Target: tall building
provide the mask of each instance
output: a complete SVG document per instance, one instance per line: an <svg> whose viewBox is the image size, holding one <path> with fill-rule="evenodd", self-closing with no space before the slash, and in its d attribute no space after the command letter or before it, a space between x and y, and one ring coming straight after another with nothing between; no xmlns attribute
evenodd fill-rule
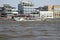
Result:
<svg viewBox="0 0 60 40"><path fill-rule="evenodd" d="M18 5L18 10L20 14L28 15L29 14L35 11L34 4L33 6L32 2L28 1L20 1L20 3Z"/></svg>

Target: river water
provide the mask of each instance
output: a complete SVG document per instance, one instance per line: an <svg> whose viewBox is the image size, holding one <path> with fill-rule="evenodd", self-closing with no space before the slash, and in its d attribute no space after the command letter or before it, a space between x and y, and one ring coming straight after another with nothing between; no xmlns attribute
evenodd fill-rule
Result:
<svg viewBox="0 0 60 40"><path fill-rule="evenodd" d="M10 22L4 21L6 22L0 21L0 40L60 40L60 22L56 22L50 23L52 22Z"/></svg>

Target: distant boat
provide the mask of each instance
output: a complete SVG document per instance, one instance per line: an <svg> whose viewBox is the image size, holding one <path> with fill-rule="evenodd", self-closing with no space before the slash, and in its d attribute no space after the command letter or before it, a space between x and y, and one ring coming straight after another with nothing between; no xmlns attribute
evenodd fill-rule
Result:
<svg viewBox="0 0 60 40"><path fill-rule="evenodd" d="M14 17L14 20L19 21L37 21L35 20L31 20L33 19L29 20L28 20L22 17Z"/></svg>
<svg viewBox="0 0 60 40"><path fill-rule="evenodd" d="M29 14L28 16L24 15L20 15L18 16L14 16L14 20L19 21L41 21L41 19L39 18L31 17Z"/></svg>
<svg viewBox="0 0 60 40"><path fill-rule="evenodd" d="M26 19L18 17L14 17L14 20L19 21L24 21Z"/></svg>

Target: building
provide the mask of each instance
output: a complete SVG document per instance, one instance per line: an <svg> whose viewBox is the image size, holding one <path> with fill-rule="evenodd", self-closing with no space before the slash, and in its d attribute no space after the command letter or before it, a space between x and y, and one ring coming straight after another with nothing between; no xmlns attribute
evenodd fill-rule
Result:
<svg viewBox="0 0 60 40"><path fill-rule="evenodd" d="M5 18L6 17L8 17L6 16L11 14L11 9L14 9L8 4L4 4L3 7L4 8L2 16L3 14Z"/></svg>
<svg viewBox="0 0 60 40"><path fill-rule="evenodd" d="M0 14L3 10L3 6L0 6Z"/></svg>
<svg viewBox="0 0 60 40"><path fill-rule="evenodd" d="M18 12L15 7L13 7L8 4L4 4L3 7L4 10L3 11L2 15L6 16L6 18L9 14L10 15L18 14Z"/></svg>
<svg viewBox="0 0 60 40"><path fill-rule="evenodd" d="M48 11L53 12L53 18L60 18L60 5L51 5L49 6L45 6L37 8L39 11Z"/></svg>
<svg viewBox="0 0 60 40"><path fill-rule="evenodd" d="M1 17L7 17L8 19L12 19L13 16L18 15L18 10L14 7L13 7L8 4L5 4L1 7L0 5L0 11Z"/></svg>
<svg viewBox="0 0 60 40"><path fill-rule="evenodd" d="M12 9L14 9L14 7L13 7L8 4L5 4L3 5L4 9L4 14L11 14Z"/></svg>
<svg viewBox="0 0 60 40"><path fill-rule="evenodd" d="M18 10L16 9L11 9L12 16L13 15L18 15Z"/></svg>
<svg viewBox="0 0 60 40"><path fill-rule="evenodd" d="M47 18L53 18L53 11L40 11L40 18L44 18L42 19Z"/></svg>
<svg viewBox="0 0 60 40"><path fill-rule="evenodd" d="M60 18L60 5L50 5L52 6L48 6L48 11L53 11L53 14L54 18Z"/></svg>
<svg viewBox="0 0 60 40"><path fill-rule="evenodd" d="M18 4L18 8L19 14L22 14L27 15L33 12L35 12L35 9L33 4L31 3L33 2L27 1L22 1Z"/></svg>
<svg viewBox="0 0 60 40"><path fill-rule="evenodd" d="M36 8L36 10L43 11L48 11L48 6L42 6L44 7L40 7Z"/></svg>
<svg viewBox="0 0 60 40"><path fill-rule="evenodd" d="M3 12L3 6L0 6L0 17Z"/></svg>
<svg viewBox="0 0 60 40"><path fill-rule="evenodd" d="M21 15L29 16L29 18L36 19L40 16L39 15L36 9L35 10L36 7L31 3L33 2L27 1L21 1L18 5L18 13ZM27 16L27 18L28 18L28 17Z"/></svg>
<svg viewBox="0 0 60 40"><path fill-rule="evenodd" d="M28 16L30 16L26 18L29 19L31 19L29 18L34 19L38 19L39 18L39 14L37 10L36 9L36 8L32 2L28 1L21 1L18 5L18 12L20 15L21 17L21 15L24 16L22 15Z"/></svg>

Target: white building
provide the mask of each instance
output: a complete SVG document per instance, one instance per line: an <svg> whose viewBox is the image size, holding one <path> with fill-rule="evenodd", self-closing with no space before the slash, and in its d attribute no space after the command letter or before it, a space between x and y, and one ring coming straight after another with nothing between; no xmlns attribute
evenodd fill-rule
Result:
<svg viewBox="0 0 60 40"><path fill-rule="evenodd" d="M18 14L18 12L15 7L13 7L8 4L4 4L3 6L4 8L4 12L3 10L4 14L10 15L14 14Z"/></svg>
<svg viewBox="0 0 60 40"><path fill-rule="evenodd" d="M18 10L19 14L23 14L26 15L30 14L35 11L35 8L33 4L31 3L33 2L27 1L21 1L18 5Z"/></svg>
<svg viewBox="0 0 60 40"><path fill-rule="evenodd" d="M18 15L18 10L16 9L11 9L11 13L14 14Z"/></svg>
<svg viewBox="0 0 60 40"><path fill-rule="evenodd" d="M51 11L40 11L40 18L53 18L53 12Z"/></svg>

